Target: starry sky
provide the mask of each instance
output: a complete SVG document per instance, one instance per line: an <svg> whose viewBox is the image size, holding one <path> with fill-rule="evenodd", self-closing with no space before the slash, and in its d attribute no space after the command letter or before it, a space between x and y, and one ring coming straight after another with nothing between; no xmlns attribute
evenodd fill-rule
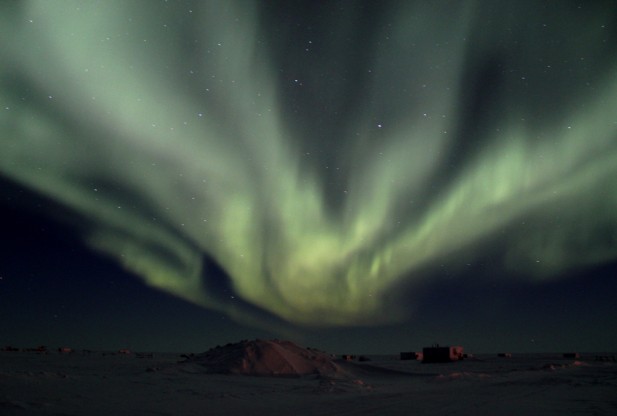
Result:
<svg viewBox="0 0 617 416"><path fill-rule="evenodd" d="M95 349L129 348L162 351L198 351L238 339L280 337L336 352L384 353L418 349L430 343L461 344L471 351L613 351L617 349L617 10L614 1L433 1L265 1L62 1L23 0L0 5L0 343L19 345L65 345Z"/></svg>

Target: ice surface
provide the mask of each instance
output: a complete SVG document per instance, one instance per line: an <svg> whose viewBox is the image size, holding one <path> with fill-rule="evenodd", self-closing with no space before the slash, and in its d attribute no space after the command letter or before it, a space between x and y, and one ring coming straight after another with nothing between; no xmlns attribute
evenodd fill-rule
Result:
<svg viewBox="0 0 617 416"><path fill-rule="evenodd" d="M182 358L180 354L157 354L140 358L136 354L73 353L69 354L22 352L0 352L0 415L335 415L563 415L567 414L594 415L617 415L617 363L594 360L596 354L584 354L577 360L565 360L561 354L514 355L509 359L498 358L496 354L478 356L473 360L442 364L425 364L415 361L400 361L395 357L379 356L367 362L347 362L335 360L337 371L329 374L314 373L292 377L273 377L208 373L200 363Z"/></svg>

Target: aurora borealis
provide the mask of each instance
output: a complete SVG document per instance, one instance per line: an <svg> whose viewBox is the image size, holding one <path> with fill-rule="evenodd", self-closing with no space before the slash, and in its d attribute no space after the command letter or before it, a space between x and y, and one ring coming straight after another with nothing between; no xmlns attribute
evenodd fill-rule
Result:
<svg viewBox="0 0 617 416"><path fill-rule="evenodd" d="M257 2L21 1L0 6L0 175L55 202L60 208L53 217L78 233L88 246L114 260L152 286L246 323L268 326L255 310L304 327L392 324L406 319L413 308L414 288L440 278L445 267L455 276L490 253L495 258L492 278L542 282L560 278L566 272L617 260L617 14L611 2L374 2ZM234 295L214 290L208 271L211 263L223 270Z"/></svg>

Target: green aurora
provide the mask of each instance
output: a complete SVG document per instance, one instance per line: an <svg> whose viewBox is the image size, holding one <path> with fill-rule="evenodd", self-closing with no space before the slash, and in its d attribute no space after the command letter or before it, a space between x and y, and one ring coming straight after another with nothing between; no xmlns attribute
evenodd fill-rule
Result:
<svg viewBox="0 0 617 416"><path fill-rule="evenodd" d="M256 308L298 325L323 326L393 323L405 318L410 305L395 300L398 289L410 290L433 276L432 271L445 263L455 268L480 258L489 245L500 250L503 268L523 279L555 279L566 270L614 260L617 256L617 19L606 3L595 2L582 11L567 2L520 2L402 2L387 4L368 26L352 1L346 9L329 12L327 6L300 17L314 26L310 34L272 22L275 11L246 2L32 1L5 3L0 8L0 174L61 204L61 218L81 233L89 246L115 259L154 287L249 323L256 319L249 308ZM207 258L214 260L228 275L235 296L222 296L207 289Z"/></svg>

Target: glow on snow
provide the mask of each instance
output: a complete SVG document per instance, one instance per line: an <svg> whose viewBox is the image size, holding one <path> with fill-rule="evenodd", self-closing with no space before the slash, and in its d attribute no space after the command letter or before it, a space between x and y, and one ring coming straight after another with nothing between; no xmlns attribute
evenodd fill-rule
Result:
<svg viewBox="0 0 617 416"><path fill-rule="evenodd" d="M24 1L3 11L0 24L1 98L0 173L63 204L88 244L116 259L151 285L207 307L223 311L238 319L252 318L232 300L205 290L204 254L215 260L229 275L236 297L289 321L309 325L338 325L393 322L403 318L405 307L385 301L403 282L406 288L431 278L431 270L445 261L454 264L472 261L481 255L480 247L492 240L505 247L504 267L514 267L524 277L546 279L570 268L614 259L617 251L617 75L594 78L594 93L549 119L531 114L516 86L524 75L506 75L503 110L493 128L481 131L483 146L465 155L456 176L438 183L436 173L444 171L448 150L457 143L465 115L462 103L464 67L496 46L495 34L479 26L482 14L473 4L434 8L409 5L392 12L382 47L375 47L359 71L370 71L372 79L363 85L362 100L337 128L345 138L336 151L324 150L338 164L344 183L328 184L318 155L308 157L302 146L324 127L317 124L308 133L291 122L281 98L291 86L282 84L262 32L258 11L242 0L169 5L132 2L70 2ZM573 57L584 50L589 62L601 60L602 12L598 14L580 44L566 43ZM542 226L522 230L516 226L524 216ZM194 18L196 30L183 30L180 15ZM575 26L566 13L561 31ZM303 85L318 94L323 85ZM533 39L527 39L530 55L534 55Z"/></svg>

